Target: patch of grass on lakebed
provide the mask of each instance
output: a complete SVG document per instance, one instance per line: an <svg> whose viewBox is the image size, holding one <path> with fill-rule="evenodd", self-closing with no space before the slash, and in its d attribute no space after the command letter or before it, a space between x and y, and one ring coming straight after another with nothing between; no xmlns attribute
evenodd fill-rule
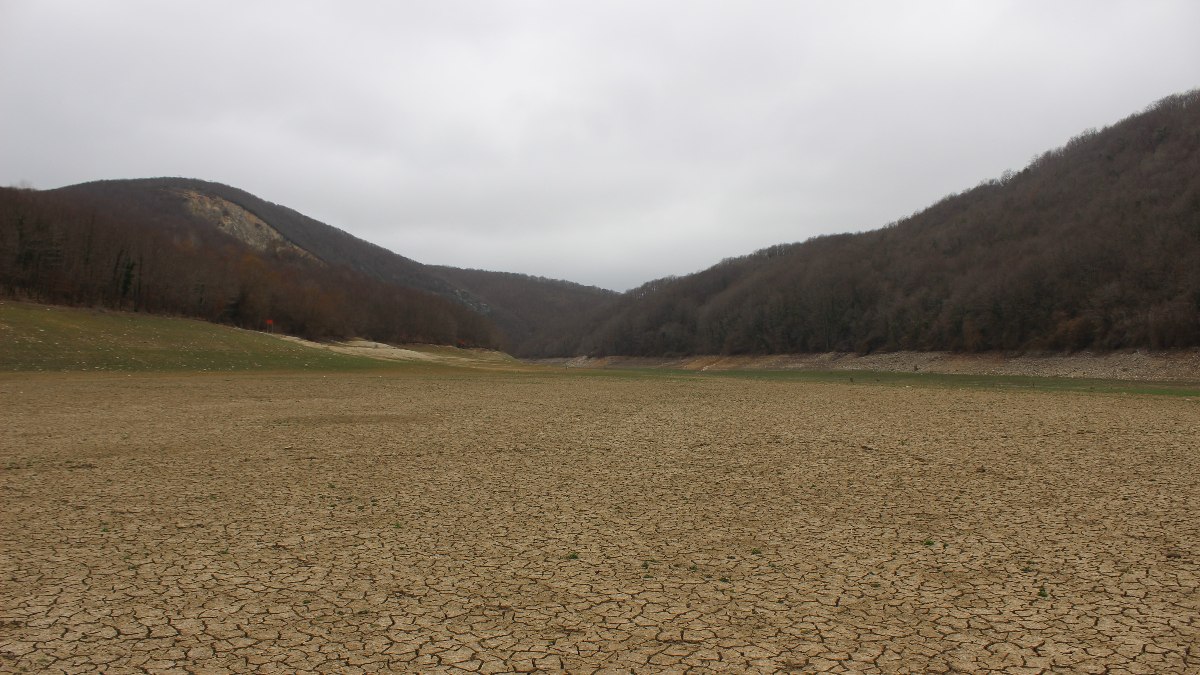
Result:
<svg viewBox="0 0 1200 675"><path fill-rule="evenodd" d="M713 378L733 378L785 383L819 383L934 388L965 388L1030 392L1056 392L1176 396L1186 398L1200 398L1200 382L1170 382L1043 376L964 374L870 370L815 370L801 369L779 370L760 369L698 370L675 368L626 366L575 370L579 375L630 379L664 379L679 380Z"/></svg>
<svg viewBox="0 0 1200 675"><path fill-rule="evenodd" d="M0 372L73 371L164 371L168 372L195 371L296 370L350 371L404 368L404 364L341 354L287 342L268 335L195 320L124 312L51 306L5 301L0 303Z"/></svg>
<svg viewBox="0 0 1200 675"><path fill-rule="evenodd" d="M1085 392L1117 394L1146 394L1191 397L1200 397L1200 383L1184 383L1039 376L914 373L886 371L847 371L792 370L780 371L756 370L730 370L726 371L706 371L703 376L734 377L778 381L834 382L853 384L877 384L930 387L964 387L1001 390L1081 393Z"/></svg>

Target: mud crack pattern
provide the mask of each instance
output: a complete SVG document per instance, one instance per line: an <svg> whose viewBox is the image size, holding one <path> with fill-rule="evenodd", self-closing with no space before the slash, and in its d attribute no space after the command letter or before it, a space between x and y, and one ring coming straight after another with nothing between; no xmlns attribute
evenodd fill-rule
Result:
<svg viewBox="0 0 1200 675"><path fill-rule="evenodd" d="M1200 673L1200 470L1200 404L1187 399L779 382L731 378L465 373L434 376L13 376L0 379L4 421L0 433L0 672L569 672L592 673L833 672Z"/></svg>

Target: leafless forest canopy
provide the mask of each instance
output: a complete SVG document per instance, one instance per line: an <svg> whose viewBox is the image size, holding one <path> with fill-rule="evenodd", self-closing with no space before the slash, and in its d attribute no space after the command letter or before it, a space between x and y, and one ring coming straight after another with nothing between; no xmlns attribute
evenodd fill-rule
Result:
<svg viewBox="0 0 1200 675"><path fill-rule="evenodd" d="M277 330L313 338L360 336L385 342L425 342L502 348L522 356L727 354L835 351L1186 348L1200 346L1200 90L1168 98L1102 131L1089 130L1023 168L959 193L879 230L774 246L685 277L659 279L623 294L532 276L422 265L295 212L228 186L187 179L103 181L47 191L0 188L0 295L48 302L190 316L244 327L263 328L269 318ZM245 209L277 231L291 246L257 249L185 207L184 189L206 194Z"/></svg>

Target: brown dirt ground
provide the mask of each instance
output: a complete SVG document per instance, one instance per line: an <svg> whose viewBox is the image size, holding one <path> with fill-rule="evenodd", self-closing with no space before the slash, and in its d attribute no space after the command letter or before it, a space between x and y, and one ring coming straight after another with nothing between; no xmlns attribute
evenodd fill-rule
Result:
<svg viewBox="0 0 1200 675"><path fill-rule="evenodd" d="M0 670L48 672L749 672L967 672L1200 673L1200 402L1182 398L586 374L464 373L457 375L0 376Z"/></svg>

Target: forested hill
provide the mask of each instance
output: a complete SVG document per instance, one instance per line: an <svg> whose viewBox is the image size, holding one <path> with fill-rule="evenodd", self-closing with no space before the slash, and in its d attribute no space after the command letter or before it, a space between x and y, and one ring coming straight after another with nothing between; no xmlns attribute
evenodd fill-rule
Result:
<svg viewBox="0 0 1200 675"><path fill-rule="evenodd" d="M196 317L244 327L273 329L314 338L361 336L383 341L478 345L519 351L519 341L546 329L543 305L554 305L561 311L585 313L614 294L566 282L489 272L471 272L478 294L448 280L454 269L428 267L301 214L229 186L192 179L158 178L100 181L46 191L0 189L0 294L63 304L98 306ZM498 297L486 281L493 276L506 291Z"/></svg>
<svg viewBox="0 0 1200 675"><path fill-rule="evenodd" d="M83 198L104 209L114 212L141 209L147 216L162 217L181 211L196 217L204 225L226 226L244 210L250 220L257 219L280 235L288 243L331 265L344 265L382 281L441 294L453 294L453 288L443 280L428 273L421 264L288 208L262 199L243 190L218 183L187 178L149 178L126 180L103 180L65 187L50 192L72 198Z"/></svg>
<svg viewBox="0 0 1200 675"><path fill-rule="evenodd" d="M430 265L429 270L484 304L480 308L501 330L506 340L506 349L518 356L536 356L548 353L558 354L573 348L577 341L570 339L574 328L585 323L589 318L603 313L619 296L616 292L571 282L519 274Z"/></svg>
<svg viewBox="0 0 1200 675"><path fill-rule="evenodd" d="M944 199L921 212L876 231L816 238L799 244L775 246L744 257L730 259L697 274L651 282L624 295L612 310L576 327L564 353L651 355L901 350L967 350L1172 348L1200 346L1200 91L1171 97L1100 132L1088 131L1034 160L1028 167Z"/></svg>
<svg viewBox="0 0 1200 675"><path fill-rule="evenodd" d="M314 338L361 336L385 342L425 342L499 347L525 357L587 354L658 355L903 350L1164 349L1200 346L1200 91L1170 97L1100 132L1090 131L1035 159L1029 166L940 201L925 210L878 230L775 246L684 277L661 279L620 295L592 287L524 275L424 265L230 186L180 178L104 181L46 191L0 188L0 296L181 315L252 328L266 327Z"/></svg>

